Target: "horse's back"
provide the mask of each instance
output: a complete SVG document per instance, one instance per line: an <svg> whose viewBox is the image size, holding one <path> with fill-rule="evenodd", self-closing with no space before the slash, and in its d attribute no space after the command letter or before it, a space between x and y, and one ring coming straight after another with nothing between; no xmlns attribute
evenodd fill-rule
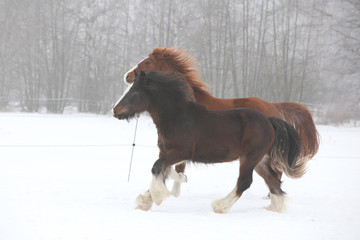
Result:
<svg viewBox="0 0 360 240"><path fill-rule="evenodd" d="M220 159L225 161L229 161L237 159L241 156L245 156L249 152L263 152L269 149L273 141L274 131L270 122L266 117L257 111L245 108L217 111L210 111L198 112L195 114L196 122L196 129L194 129L194 134L196 141L196 153L194 156L199 160L209 163L216 162ZM206 156L201 154L207 152Z"/></svg>
<svg viewBox="0 0 360 240"><path fill-rule="evenodd" d="M261 113L255 110L247 108L238 108L227 110L209 110L209 111L204 108L200 110L204 113L206 112L205 116L202 120L201 124L209 129L218 129L222 131L226 131L231 128L233 132L243 133L248 131L252 132L256 131L273 132L272 126L268 118ZM197 115L200 113L196 113Z"/></svg>
<svg viewBox="0 0 360 240"><path fill-rule="evenodd" d="M262 99L255 97L250 97L248 98L237 98L233 99L235 109L236 108L247 108L255 110L268 117L273 117L282 118L281 114L274 104L266 101Z"/></svg>

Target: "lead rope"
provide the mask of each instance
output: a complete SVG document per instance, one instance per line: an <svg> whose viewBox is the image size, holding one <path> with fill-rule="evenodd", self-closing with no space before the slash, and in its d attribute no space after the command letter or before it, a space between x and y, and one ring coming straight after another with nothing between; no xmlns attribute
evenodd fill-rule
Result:
<svg viewBox="0 0 360 240"><path fill-rule="evenodd" d="M129 169L128 176L128 182L129 182L131 170L132 164L133 156L135 145L136 136L137 132L138 122L139 117L137 114L136 121L135 130L134 135L132 147L132 151L131 156Z"/></svg>

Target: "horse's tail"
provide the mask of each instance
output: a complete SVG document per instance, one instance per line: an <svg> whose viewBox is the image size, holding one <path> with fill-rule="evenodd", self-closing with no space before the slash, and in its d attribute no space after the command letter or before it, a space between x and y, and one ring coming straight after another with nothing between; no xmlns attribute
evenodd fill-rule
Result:
<svg viewBox="0 0 360 240"><path fill-rule="evenodd" d="M300 104L291 102L282 102L274 104L283 116L284 120L292 125L296 130L299 135L302 142L302 147L300 155L305 158L310 159L317 153L319 146L319 135L314 122L311 114L309 110L304 106Z"/></svg>
<svg viewBox="0 0 360 240"><path fill-rule="evenodd" d="M301 157L301 146L302 146L300 137L294 127L288 123L280 119L274 117L270 117L269 119L275 131L275 139L269 153L271 161L271 165L274 169L276 171L284 172L288 177L295 178L300 178L306 171L306 158Z"/></svg>

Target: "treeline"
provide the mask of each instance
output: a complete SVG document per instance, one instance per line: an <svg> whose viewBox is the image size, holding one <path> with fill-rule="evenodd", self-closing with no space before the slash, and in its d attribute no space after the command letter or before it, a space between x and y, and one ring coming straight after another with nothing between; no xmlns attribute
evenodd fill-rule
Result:
<svg viewBox="0 0 360 240"><path fill-rule="evenodd" d="M243 97L256 96L273 102L282 101L293 101L302 103L326 115L330 109L348 114L350 118L359 117L360 87L360 4L358 0L313 0L309 1L291 0L202 0L198 1L156 0L100 0L71 1L67 0L0 0L0 111L17 110L35 112L45 108L47 112L61 113L69 107L81 112L106 113L124 89L123 74L155 48L161 46L177 46L185 48L191 52L199 63L202 80L213 87L209 90L218 97Z"/></svg>

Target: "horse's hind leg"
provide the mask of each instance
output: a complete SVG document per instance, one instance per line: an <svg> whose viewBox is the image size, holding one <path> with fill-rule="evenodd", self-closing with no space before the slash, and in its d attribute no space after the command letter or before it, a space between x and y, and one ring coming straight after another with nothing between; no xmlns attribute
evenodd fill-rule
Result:
<svg viewBox="0 0 360 240"><path fill-rule="evenodd" d="M270 206L267 207L267 209L272 211L283 212L286 210L285 199L285 193L282 191L281 186L281 181L279 178L279 174L273 170L271 166L271 162L269 156L266 155L262 160L256 167L255 170L265 181L270 191L270 196L271 202Z"/></svg>
<svg viewBox="0 0 360 240"><path fill-rule="evenodd" d="M248 158L241 158L240 161L240 174L237 183L236 187L224 198L219 200L214 201L212 204L213 209L215 213L227 213L235 202L239 199L244 191L249 188L252 182L252 176L254 168L256 165L258 161L249 161L245 160Z"/></svg>
<svg viewBox="0 0 360 240"><path fill-rule="evenodd" d="M227 213L233 205L239 198L240 196L236 193L237 187L235 187L225 198L213 201L212 204L213 211L216 213Z"/></svg>

